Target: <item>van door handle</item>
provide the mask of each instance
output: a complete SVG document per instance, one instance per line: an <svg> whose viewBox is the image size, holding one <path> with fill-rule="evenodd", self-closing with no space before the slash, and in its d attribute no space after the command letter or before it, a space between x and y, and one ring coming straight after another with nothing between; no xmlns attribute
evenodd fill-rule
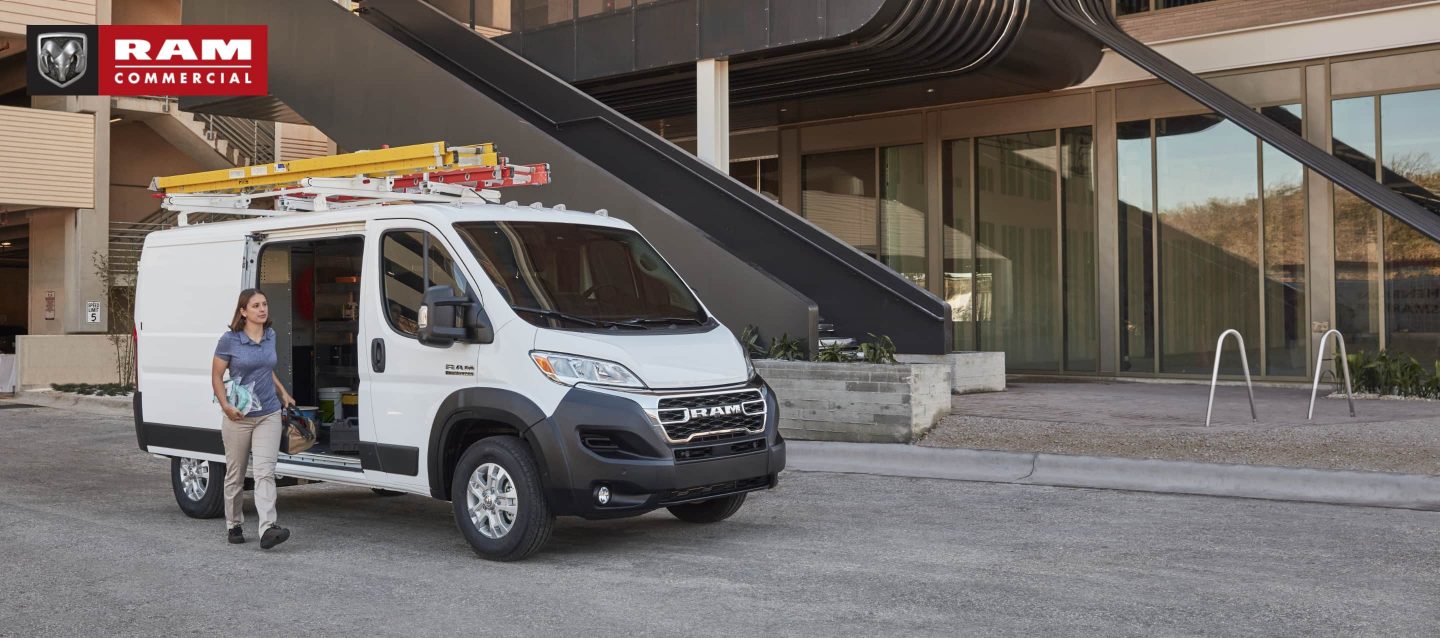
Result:
<svg viewBox="0 0 1440 638"><path fill-rule="evenodd" d="M376 338L372 340L371 349L372 370L377 373L383 373L385 369L385 346L382 338Z"/></svg>

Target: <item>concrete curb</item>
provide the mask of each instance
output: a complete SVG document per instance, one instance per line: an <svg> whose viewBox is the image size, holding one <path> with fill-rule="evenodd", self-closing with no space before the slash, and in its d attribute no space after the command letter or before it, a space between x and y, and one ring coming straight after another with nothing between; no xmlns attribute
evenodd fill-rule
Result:
<svg viewBox="0 0 1440 638"><path fill-rule="evenodd" d="M896 444L871 444L801 441L787 441L789 469L800 471L854 473L923 478L1189 494L1440 511L1440 476L1242 465L921 447Z"/></svg>
<svg viewBox="0 0 1440 638"><path fill-rule="evenodd" d="M109 416L133 417L132 397L109 397L80 395L49 390L32 390L18 393L13 397L14 402Z"/></svg>

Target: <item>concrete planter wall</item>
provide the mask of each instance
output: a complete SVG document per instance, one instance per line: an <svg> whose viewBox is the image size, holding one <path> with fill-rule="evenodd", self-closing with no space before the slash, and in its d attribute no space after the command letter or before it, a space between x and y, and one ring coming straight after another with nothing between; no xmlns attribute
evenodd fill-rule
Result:
<svg viewBox="0 0 1440 638"><path fill-rule="evenodd" d="M942 355L897 355L896 359L904 363L945 363L952 367L952 392L956 394L964 394L1005 391L1006 385L1005 354L1001 352L958 352Z"/></svg>
<svg viewBox="0 0 1440 638"><path fill-rule="evenodd" d="M754 367L775 391L780 405L780 430L786 438L806 440L907 443L918 439L951 410L952 366L946 363L905 363L890 365L855 363L827 363L757 360Z"/></svg>

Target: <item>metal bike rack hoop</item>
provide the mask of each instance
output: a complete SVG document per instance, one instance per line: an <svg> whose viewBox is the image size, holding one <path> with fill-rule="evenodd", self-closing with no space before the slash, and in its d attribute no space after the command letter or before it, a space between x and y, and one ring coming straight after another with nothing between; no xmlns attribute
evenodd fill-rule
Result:
<svg viewBox="0 0 1440 638"><path fill-rule="evenodd" d="M1344 377L1350 416L1355 417L1357 416L1353 399L1352 385L1345 343L1343 335L1337 329L1331 329L1322 336L1317 353L1317 362L1312 387L1312 395L1306 420L1313 420L1313 416L1318 388L1322 374L1326 341L1333 335L1336 339L1336 345Z"/></svg>
<svg viewBox="0 0 1440 638"><path fill-rule="evenodd" d="M1228 336L1233 335L1237 342L1242 363L1253 421L1258 421L1254 398L1253 385L1249 369L1244 340L1239 331L1234 329L1228 329L1221 334L1217 342L1209 399L1209 403L1207 407L1206 426L1210 426L1216 389L1221 362L1224 343Z"/></svg>

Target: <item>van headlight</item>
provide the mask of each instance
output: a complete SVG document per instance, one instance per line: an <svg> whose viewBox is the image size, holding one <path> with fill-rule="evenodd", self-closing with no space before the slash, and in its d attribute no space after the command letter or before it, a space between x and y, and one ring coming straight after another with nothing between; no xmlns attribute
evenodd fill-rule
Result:
<svg viewBox="0 0 1440 638"><path fill-rule="evenodd" d="M556 383L569 386L579 383L642 389L646 387L638 377L624 366L614 362L572 355L539 351L531 352L532 359L543 374Z"/></svg>

